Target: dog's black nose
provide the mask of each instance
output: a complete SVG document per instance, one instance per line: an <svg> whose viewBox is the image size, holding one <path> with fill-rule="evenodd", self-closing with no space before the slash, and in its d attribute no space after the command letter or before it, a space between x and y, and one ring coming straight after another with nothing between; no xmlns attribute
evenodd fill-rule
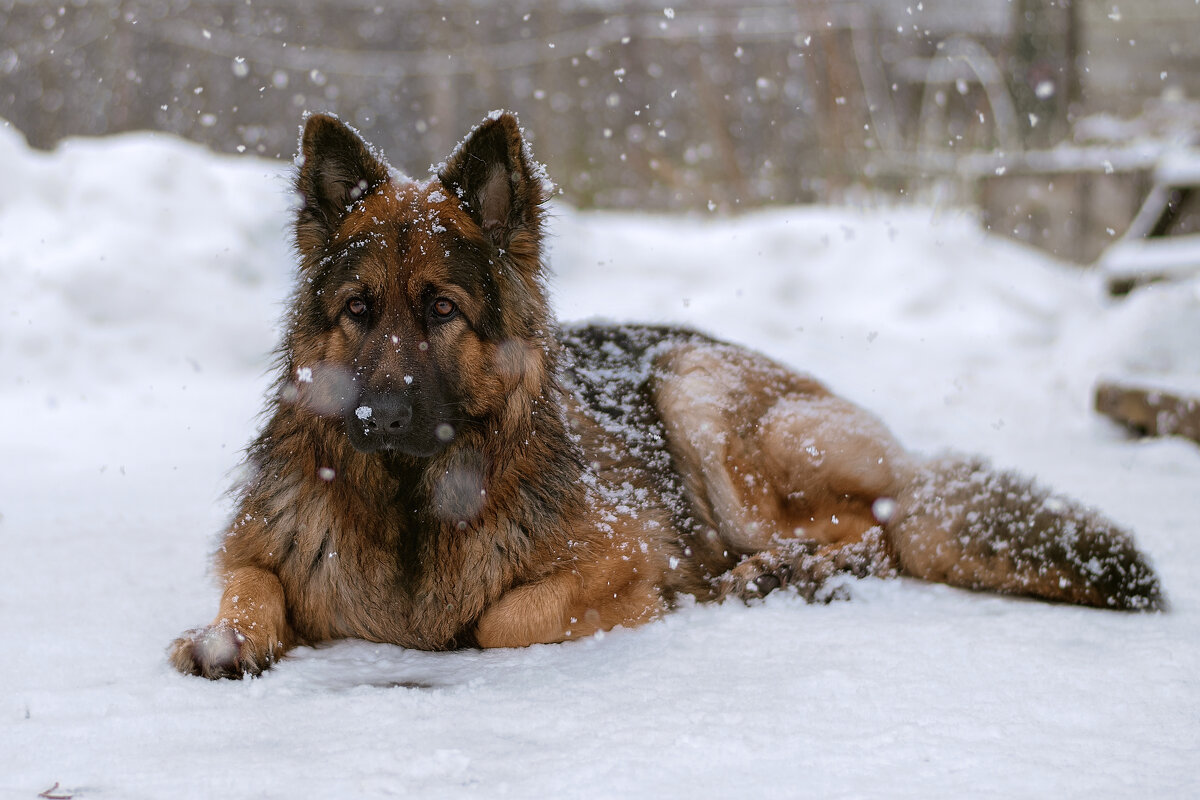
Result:
<svg viewBox="0 0 1200 800"><path fill-rule="evenodd" d="M405 432L412 420L413 410L411 402L405 396L390 394L365 394L360 397L358 406L354 410L355 416L361 421L364 432L372 434L395 435Z"/></svg>

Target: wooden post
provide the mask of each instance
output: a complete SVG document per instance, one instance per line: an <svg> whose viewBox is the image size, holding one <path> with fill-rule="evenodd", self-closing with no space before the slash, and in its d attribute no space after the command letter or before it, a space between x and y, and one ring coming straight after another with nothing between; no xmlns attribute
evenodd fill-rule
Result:
<svg viewBox="0 0 1200 800"><path fill-rule="evenodd" d="M1095 409L1141 435L1160 436L1178 435L1200 442L1200 397L1192 397L1153 388L1125 385L1113 382L1101 382L1097 387L1095 395Z"/></svg>

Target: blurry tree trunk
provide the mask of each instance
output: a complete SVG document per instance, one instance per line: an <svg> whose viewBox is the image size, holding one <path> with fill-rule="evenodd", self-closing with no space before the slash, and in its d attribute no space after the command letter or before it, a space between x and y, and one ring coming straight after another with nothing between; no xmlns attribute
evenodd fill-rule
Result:
<svg viewBox="0 0 1200 800"><path fill-rule="evenodd" d="M857 171L848 163L850 142L861 142L861 127L856 125L857 116L847 99L863 94L858 88L860 82L854 52L854 43L850 32L836 23L834 10L839 4L825 0L811 2L799 0L798 5L812 35L812 53L816 74L820 160L824 167L823 175L829 186L844 186Z"/></svg>
<svg viewBox="0 0 1200 800"><path fill-rule="evenodd" d="M696 45L696 57L693 61L694 84L707 130L719 157L725 177L721 199L715 201L729 208L750 199L747 184L737 159L737 147L731 135L721 89L714 84L709 67L709 58L719 59L720 55L712 48ZM730 41L721 37L718 42L732 52L734 44Z"/></svg>
<svg viewBox="0 0 1200 800"><path fill-rule="evenodd" d="M1078 48L1077 14L1073 0L1016 0L1013 6L1014 21L1009 70L1010 88L1017 108L1022 118L1020 122L1027 146L1043 148L1056 144L1068 135L1072 111L1077 108L1080 100L1080 85L1077 68Z"/></svg>

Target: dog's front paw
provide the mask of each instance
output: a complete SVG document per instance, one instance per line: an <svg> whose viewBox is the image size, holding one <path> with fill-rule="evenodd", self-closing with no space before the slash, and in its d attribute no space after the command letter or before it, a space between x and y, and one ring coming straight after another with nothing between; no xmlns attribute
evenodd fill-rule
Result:
<svg viewBox="0 0 1200 800"><path fill-rule="evenodd" d="M257 676L270 664L270 658L258 658L246 636L227 623L218 623L189 631L173 642L169 649L169 660L181 673L199 676L214 680L222 678L239 679L246 675Z"/></svg>

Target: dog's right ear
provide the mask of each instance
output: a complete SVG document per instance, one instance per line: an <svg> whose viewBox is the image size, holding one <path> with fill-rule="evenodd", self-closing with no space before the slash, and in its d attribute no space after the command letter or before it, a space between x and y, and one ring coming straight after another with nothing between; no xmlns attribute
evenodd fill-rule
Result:
<svg viewBox="0 0 1200 800"><path fill-rule="evenodd" d="M388 167L381 159L374 155L357 133L332 115L314 114L307 119L301 139L301 162L295 188L301 199L296 221L296 245L301 254L306 256L322 249L351 205L388 179Z"/></svg>

